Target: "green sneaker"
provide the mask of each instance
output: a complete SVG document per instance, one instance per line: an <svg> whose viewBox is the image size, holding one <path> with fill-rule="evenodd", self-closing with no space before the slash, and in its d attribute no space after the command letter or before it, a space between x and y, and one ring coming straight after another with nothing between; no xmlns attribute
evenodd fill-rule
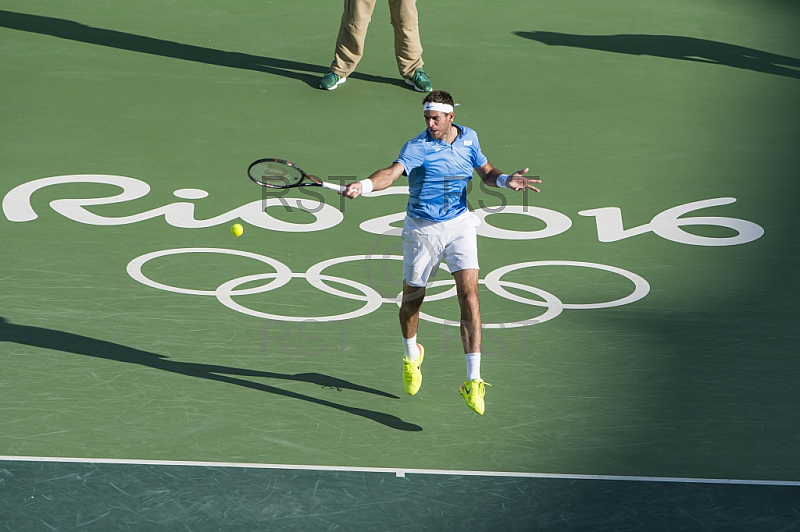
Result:
<svg viewBox="0 0 800 532"><path fill-rule="evenodd" d="M339 85L347 81L347 77L341 78L337 75L329 70L321 80L319 86L321 89L332 90L336 89L338 85Z"/></svg>
<svg viewBox="0 0 800 532"><path fill-rule="evenodd" d="M414 87L415 90L421 92L430 92L434 89L429 75L422 69L418 67L411 79L405 79L405 83Z"/></svg>
<svg viewBox="0 0 800 532"><path fill-rule="evenodd" d="M421 364L422 364L424 356L424 348L420 344L416 344L419 350L419 355L414 362L410 362L403 356L403 382L406 393L410 395L415 395L421 386L422 382Z"/></svg>
<svg viewBox="0 0 800 532"><path fill-rule="evenodd" d="M485 409L484 401L485 391L485 385L492 386L480 379L464 381L459 390L460 395L465 399L467 406L477 413L483 416Z"/></svg>

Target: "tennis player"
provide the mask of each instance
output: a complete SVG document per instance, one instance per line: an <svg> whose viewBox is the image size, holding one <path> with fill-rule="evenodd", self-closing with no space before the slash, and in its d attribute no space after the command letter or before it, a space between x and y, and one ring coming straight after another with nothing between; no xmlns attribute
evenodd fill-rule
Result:
<svg viewBox="0 0 800 532"><path fill-rule="evenodd" d="M467 186L475 171L485 184L493 187L539 191L534 185L542 181L524 177L529 168L507 175L495 168L482 153L476 131L454 123L454 101L448 92L436 90L427 95L423 102L423 112L427 129L403 145L399 156L391 166L377 171L364 180L348 184L343 194L350 198L389 187L402 175L409 176L409 197L402 236L403 260L403 296L399 316L404 343L403 378L405 391L410 395L416 394L422 383L421 365L424 357L424 347L417 342L419 315L428 280L435 275L442 260L446 263L455 280L461 313L461 334L467 365L467 378L458 391L471 409L483 416L485 408L485 385L480 372L481 350L481 322L478 293L479 281L477 249L477 228L480 220L466 208Z"/></svg>

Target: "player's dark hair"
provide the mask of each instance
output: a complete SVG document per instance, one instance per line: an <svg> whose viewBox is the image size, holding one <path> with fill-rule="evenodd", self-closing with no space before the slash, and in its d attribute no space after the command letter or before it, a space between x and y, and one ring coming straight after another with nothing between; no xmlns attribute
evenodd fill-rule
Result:
<svg viewBox="0 0 800 532"><path fill-rule="evenodd" d="M424 98L423 103L441 103L448 104L454 107L454 101L452 97L448 92L440 90L435 90L431 92Z"/></svg>

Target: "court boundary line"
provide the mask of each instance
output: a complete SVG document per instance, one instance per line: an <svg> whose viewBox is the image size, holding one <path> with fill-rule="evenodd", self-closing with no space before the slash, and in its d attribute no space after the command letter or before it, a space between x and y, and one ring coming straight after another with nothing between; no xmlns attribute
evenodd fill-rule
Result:
<svg viewBox="0 0 800 532"><path fill-rule="evenodd" d="M199 461L91 458L24 456L10 456L0 455L0 461L95 464L206 467L252 469L266 469L344 472L389 473L403 479L407 474L527 478L571 480L591 480L670 483L745 485L772 486L789 486L800 487L800 481L729 479L686 477L670 477L546 473L530 472L426 469L386 467L370 467L251 463Z"/></svg>

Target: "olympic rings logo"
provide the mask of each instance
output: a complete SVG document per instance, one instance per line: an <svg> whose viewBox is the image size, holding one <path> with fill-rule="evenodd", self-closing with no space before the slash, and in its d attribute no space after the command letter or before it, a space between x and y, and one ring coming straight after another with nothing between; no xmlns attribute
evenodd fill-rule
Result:
<svg viewBox="0 0 800 532"><path fill-rule="evenodd" d="M402 293L392 298L385 298L373 288L357 281L322 273L329 267L343 263L377 259L402 261L402 255L357 255L338 257L322 261L308 268L305 273L295 273L283 263L265 255L233 249L199 247L166 249L145 254L133 259L127 266L127 273L138 282L157 289L175 293L213 297L230 309L256 318L289 322L325 322L355 319L368 315L387 303L400 306ZM596 263L560 260L515 263L495 269L478 282L496 295L518 303L547 309L539 315L526 320L482 324L485 329L498 329L522 327L543 323L555 318L565 309L593 309L617 307L635 302L645 297L650 291L650 284L639 275L621 268ZM595 269L620 275L634 284L632 292L622 298L600 303L566 303L550 292L521 283L501 280L503 276L513 271L541 266L569 266ZM226 281L213 290L190 289L163 284L148 277L142 271L145 264L160 257L197 253L212 253L250 258L272 268L274 272L251 274ZM328 294L364 303L359 309L349 312L324 316L288 316L257 311L235 301L233 297L266 293L289 284L294 279L304 279L315 288ZM426 295L426 301L433 301L455 296L456 290L454 280L442 280L429 283L429 288L452 285L449 289L437 294ZM459 326L460 322L437 317L421 312L420 319L449 326ZM348 286L361 293L355 294L340 290L327 283L331 282ZM257 281L269 281L264 284L253 288L242 289L238 287ZM508 288L528 293L541 299L534 299L509 292ZM440 265L447 271L446 265Z"/></svg>

